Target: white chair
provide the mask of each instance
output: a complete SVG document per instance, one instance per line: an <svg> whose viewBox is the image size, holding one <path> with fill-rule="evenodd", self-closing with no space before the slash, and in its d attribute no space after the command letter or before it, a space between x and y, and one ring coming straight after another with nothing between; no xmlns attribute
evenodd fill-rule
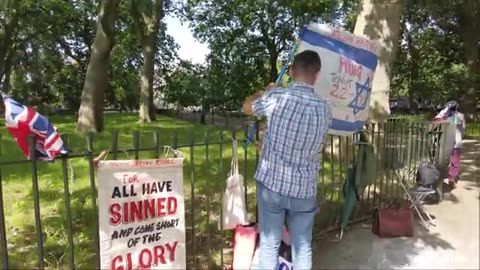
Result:
<svg viewBox="0 0 480 270"><path fill-rule="evenodd" d="M437 192L434 188L419 186L421 185L410 186L408 182L404 180L404 178L399 174L399 170L400 170L405 166L400 162L395 163L395 173L397 177L398 181L400 185L404 191L408 200L409 200L411 204L410 208L414 208L416 212L427 229L431 225L436 227L436 223L433 219L432 216L428 213L424 207L425 199L431 196L435 196ZM429 222L425 221L424 215L425 215Z"/></svg>
<svg viewBox="0 0 480 270"><path fill-rule="evenodd" d="M436 195L436 191L433 189L420 186L409 187L407 181L401 180L400 184L405 192L409 201L411 202L411 208L413 207L416 211L423 223L427 228L431 225L436 226L436 224L432 217L426 210L423 206L426 198L432 195ZM427 218L429 222L425 220L422 213L424 213Z"/></svg>

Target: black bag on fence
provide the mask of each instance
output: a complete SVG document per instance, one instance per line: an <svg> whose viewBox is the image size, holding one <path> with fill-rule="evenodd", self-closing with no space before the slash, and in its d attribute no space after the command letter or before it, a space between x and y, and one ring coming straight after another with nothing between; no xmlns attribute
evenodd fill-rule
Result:
<svg viewBox="0 0 480 270"><path fill-rule="evenodd" d="M420 166L417 171L416 180L417 184L424 187L435 187L437 186L440 179L440 171L431 163L427 163Z"/></svg>
<svg viewBox="0 0 480 270"><path fill-rule="evenodd" d="M292 261L291 246L286 243L282 240L281 243L279 250L279 263L278 270L292 270L293 268Z"/></svg>
<svg viewBox="0 0 480 270"><path fill-rule="evenodd" d="M416 179L417 185L427 188L435 190L435 202L438 203L443 200L443 194L441 177L441 173L433 163L429 162L420 166L417 171Z"/></svg>

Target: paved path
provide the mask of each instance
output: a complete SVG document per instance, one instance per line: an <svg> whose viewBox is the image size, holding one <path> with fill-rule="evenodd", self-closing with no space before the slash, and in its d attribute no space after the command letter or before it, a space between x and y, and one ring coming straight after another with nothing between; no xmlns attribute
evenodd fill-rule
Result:
<svg viewBox="0 0 480 270"><path fill-rule="evenodd" d="M345 235L341 242L336 242L331 235L317 241L314 253L314 269L480 269L479 231L480 227L479 219L480 191L480 142L466 141L465 146L465 152L462 158L463 173L456 189L445 195L444 201L438 205L427 206L428 211L436 217L437 227L431 228L429 232L420 225L416 226L414 238L388 239L381 239L372 234L368 224L361 224L353 226Z"/></svg>

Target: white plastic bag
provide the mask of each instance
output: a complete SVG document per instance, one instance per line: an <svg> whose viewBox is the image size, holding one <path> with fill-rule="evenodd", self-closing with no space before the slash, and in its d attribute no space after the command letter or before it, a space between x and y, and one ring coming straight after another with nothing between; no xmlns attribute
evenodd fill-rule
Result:
<svg viewBox="0 0 480 270"><path fill-rule="evenodd" d="M231 170L227 180L227 184L223 199L223 205L222 218L223 230L230 230L234 229L238 225L244 225L248 223L247 219L247 215L245 197L245 192L244 181L243 176L239 174L238 162L237 145L237 141L233 139L233 154L231 166Z"/></svg>

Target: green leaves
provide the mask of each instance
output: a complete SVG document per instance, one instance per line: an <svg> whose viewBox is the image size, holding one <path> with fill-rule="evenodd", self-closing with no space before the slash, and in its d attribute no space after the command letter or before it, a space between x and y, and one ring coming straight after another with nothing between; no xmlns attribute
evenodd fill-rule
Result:
<svg viewBox="0 0 480 270"><path fill-rule="evenodd" d="M404 19L404 39L399 43L400 51L394 67L394 74L393 85L394 95L408 95L419 101L427 101L433 104L442 104L451 99L467 98L474 101L479 95L468 89L468 85L473 84L479 89L479 82L473 78L466 76L469 72L466 63L465 34L466 29L462 25L467 21L462 21L464 3L471 0L459 1L412 1L405 11ZM476 25L471 20L467 25Z"/></svg>
<svg viewBox="0 0 480 270"><path fill-rule="evenodd" d="M224 108L238 109L245 97L263 88L270 81L276 80L279 58L283 58L294 42L301 27L313 19L326 21L338 19L343 1L329 0L301 0L293 1L245 0L241 1L233 0L188 0L183 10L183 20L187 21L194 30L195 37L208 44L211 51L209 58L208 81L219 87L226 98L220 105Z"/></svg>
<svg viewBox="0 0 480 270"><path fill-rule="evenodd" d="M21 101L30 102L29 97L34 96L43 97L45 102L52 103L59 103L74 111L78 109L86 68L90 54L90 47L94 40L97 15L97 10L101 1L95 0L73 0L69 1L59 0L16 0L9 3L8 9L0 9L0 75L6 74L8 62L11 72L7 75L9 80L2 79L2 82L8 81L8 91ZM106 107L122 110L134 110L138 108L139 86L139 73L143 60L140 43L136 34L129 6L129 1L121 1L118 18L116 25L116 43L112 51L110 61L110 76L109 85L106 91ZM154 81L154 85L158 91L163 87L163 74L172 68L172 64L177 57L176 52L177 46L172 37L167 35L165 23L161 22L158 28L156 61ZM141 0L138 4L141 9L150 12L153 1ZM41 86L35 88L31 80L33 76L41 79ZM38 47L38 62L34 61L34 55L31 49L34 45ZM6 26L12 38L6 43L4 37ZM37 105L32 102L28 105ZM2 5L7 2L2 1Z"/></svg>
<svg viewBox="0 0 480 270"><path fill-rule="evenodd" d="M181 61L166 78L167 82L164 93L164 97L167 102L180 105L184 107L193 106L199 106L206 105L207 101L206 83L205 75L205 71L203 67L199 65L196 65L188 61Z"/></svg>
<svg viewBox="0 0 480 270"><path fill-rule="evenodd" d="M245 97L261 89L276 77L289 50L293 44L302 26L312 20L331 24L353 30L360 0L194 0L178 1L162 0L165 12L174 12L193 29L195 37L208 44L211 52L204 67L185 61L178 61L177 44L167 33L165 23L161 21L156 32L156 46L154 78L154 90L157 97L163 94L168 101L186 106L200 106L222 110L235 110L240 108ZM32 96L44 97L45 102L60 103L73 110L77 109L90 52L95 34L97 11L100 0L0 0L0 79L2 86L21 101L30 101ZM403 17L404 23L404 36L398 45L400 49L394 68L393 95L408 95L416 99L440 103L461 94L470 100L480 97L478 47L480 16L479 0L445 0L437 1L413 0ZM129 0L120 2L118 19L116 23L116 43L111 53L110 64L110 78L105 100L107 107L130 111L139 108L139 75L144 62L141 40L137 34L131 4L135 3L142 32L147 33L148 19L157 11L154 0ZM282 82L287 84L287 75Z"/></svg>

